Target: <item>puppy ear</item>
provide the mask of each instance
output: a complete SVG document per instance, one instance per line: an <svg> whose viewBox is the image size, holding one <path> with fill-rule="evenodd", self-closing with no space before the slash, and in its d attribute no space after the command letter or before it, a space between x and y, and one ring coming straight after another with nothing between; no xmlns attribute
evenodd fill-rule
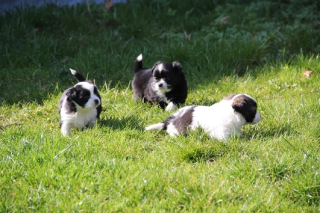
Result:
<svg viewBox="0 0 320 213"><path fill-rule="evenodd" d="M240 99L242 100L237 100L233 101L232 106L237 112L241 112L244 111L247 104L246 105L246 100L244 99Z"/></svg>
<svg viewBox="0 0 320 213"><path fill-rule="evenodd" d="M162 61L158 61L153 65L152 70L152 72L153 74L154 70L159 64L164 63Z"/></svg>
<svg viewBox="0 0 320 213"><path fill-rule="evenodd" d="M253 100L247 97L247 96L242 95L238 97L233 101L232 106L236 112L240 113L241 114L245 117L246 121L250 123L252 122L255 116L257 107L257 103Z"/></svg>
<svg viewBox="0 0 320 213"><path fill-rule="evenodd" d="M182 66L179 62L175 61L171 63L173 64L172 65L174 69L178 71L182 71Z"/></svg>

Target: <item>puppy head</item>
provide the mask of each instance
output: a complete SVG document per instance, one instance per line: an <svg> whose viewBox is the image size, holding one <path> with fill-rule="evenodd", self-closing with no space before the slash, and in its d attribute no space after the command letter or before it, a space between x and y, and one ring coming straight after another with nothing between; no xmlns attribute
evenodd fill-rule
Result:
<svg viewBox="0 0 320 213"><path fill-rule="evenodd" d="M155 85L157 89L167 92L171 90L173 88L178 84L179 80L180 73L182 72L182 67L180 63L178 62L167 63L159 61L154 64L154 65L152 69L153 76L155 81Z"/></svg>
<svg viewBox="0 0 320 213"><path fill-rule="evenodd" d="M226 97L233 97L229 100L232 100L232 106L236 112L240 113L245 119L248 124L254 124L258 123L261 119L259 112L257 112L257 104L255 100L255 99L248 95L244 94L240 94L236 95L235 94Z"/></svg>
<svg viewBox="0 0 320 213"><path fill-rule="evenodd" d="M90 109L98 107L101 103L100 102L100 97L98 93L97 89L93 84L86 82L80 82L70 89L69 90L66 94L68 100L73 102L77 104L79 106L84 109Z"/></svg>

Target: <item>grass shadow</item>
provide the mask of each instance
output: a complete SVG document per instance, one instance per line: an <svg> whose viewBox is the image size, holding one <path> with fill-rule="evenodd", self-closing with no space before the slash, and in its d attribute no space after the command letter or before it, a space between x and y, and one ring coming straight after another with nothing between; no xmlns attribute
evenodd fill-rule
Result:
<svg viewBox="0 0 320 213"><path fill-rule="evenodd" d="M223 8L211 1L203 1L196 3L192 1L179 1L175 2L165 1L156 3L150 2L115 5L113 9L106 14L102 7L96 5L91 7L93 17L88 13L86 5L79 5L75 7L56 7L28 8L0 16L0 24L3 25L0 47L4 54L0 61L3 67L0 73L0 102L4 101L8 104L36 101L42 103L45 95L54 91L57 83L61 84L61 88L65 88L66 82L61 82L53 76L61 71L72 67L86 74L86 69L91 71L90 78L96 78L98 86L112 80L111 87L120 84L127 85L133 78L132 64L136 56L141 53L145 54L145 61L146 67L151 67L157 60L170 61L178 61L182 64L190 89L197 88L197 84L206 85L216 83L226 76L242 76L248 72L254 77L259 74L255 68L278 58L284 44L288 44L291 49L280 55L280 61L293 55L300 44L306 44L306 53L317 53L320 48L317 36L319 29L312 26L315 12L310 2L310 12L302 18L293 14L302 14L298 1L288 6L284 3L264 4L256 4L254 8L250 3L239 4L232 2ZM289 36L295 33L294 23L302 23L311 27L305 27L302 33L306 34L301 42L300 36ZM288 17L283 17L279 12L270 17L265 11L272 10L276 7L283 8ZM221 14L230 14L226 22L221 22ZM277 27L282 23L291 27ZM259 15L259 19L251 18ZM113 23L107 27L105 23ZM248 12L243 14L239 10ZM43 17L40 21L37 17Z"/></svg>
<svg viewBox="0 0 320 213"><path fill-rule="evenodd" d="M179 158L183 161L190 163L211 163L216 161L219 159L223 158L223 157L228 151L226 146L222 143L217 142L215 143L210 142L210 144L206 144L196 145L193 144L178 153Z"/></svg>
<svg viewBox="0 0 320 213"><path fill-rule="evenodd" d="M102 126L110 128L113 130L130 130L128 129L135 130L144 130L145 127L141 125L137 118L135 116L129 115L128 116L121 118L107 118L99 121L99 124Z"/></svg>
<svg viewBox="0 0 320 213"><path fill-rule="evenodd" d="M281 124L280 122L280 124L272 125L265 125L262 127L253 127L249 129L246 128L242 137L243 138L247 140L251 140L251 139L256 137L261 138L270 138L287 136L296 135L297 133L296 129L295 131L293 125L285 123Z"/></svg>

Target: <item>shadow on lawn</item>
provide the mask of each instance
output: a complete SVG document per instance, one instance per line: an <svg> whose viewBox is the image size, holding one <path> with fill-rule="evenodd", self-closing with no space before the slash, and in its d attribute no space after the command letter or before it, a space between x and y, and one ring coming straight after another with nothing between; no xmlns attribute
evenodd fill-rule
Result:
<svg viewBox="0 0 320 213"><path fill-rule="evenodd" d="M277 138L289 136L293 135L297 135L297 131L295 130L293 125L291 124L284 123L280 123L276 125L272 125L268 124L267 125L263 125L263 123L259 123L255 125L261 125L260 127L254 128L247 129L247 131L245 131L242 137L242 138L246 140L250 140L254 138L258 138L261 140L263 140L267 138Z"/></svg>
<svg viewBox="0 0 320 213"><path fill-rule="evenodd" d="M118 10L111 10L107 15L98 8L92 7L98 16L86 16L87 9L85 4L76 8L62 8L66 12L61 12L59 7L51 7L34 10L21 11L19 15L9 14L0 20L4 24L2 48L6 55L0 61L3 65L0 74L0 105L3 101L7 104L35 102L42 104L48 94L56 94L71 86L70 81L75 82L69 73L62 71L68 67L79 69L83 75L87 74L84 70L90 70L90 79L97 79L97 85L101 86L106 82L110 82L110 89L119 85L128 85L133 77L133 61L141 53L145 56L144 67L151 67L156 61L160 60L169 62L177 60L181 63L190 89L196 89L198 85L204 86L217 83L226 76L242 76L248 73L254 78L260 74L257 68L276 60L284 61L299 52L302 46L305 53L317 53L319 48L317 36L320 32L311 23L317 13L316 6L302 19L294 14L301 14L299 0L292 5L286 3L280 4L256 4L253 10L252 4L225 7L230 15L229 23L219 24L222 12L209 0L196 3L192 1L165 1L161 3L144 3L133 5L117 5ZM307 27L298 31L281 27L274 29L277 22L290 26L296 23L311 24ZM161 12L173 11L174 17L180 18L164 17ZM254 20L252 27L248 18L260 15L262 19ZM265 16L264 10L276 12L272 18ZM293 7L289 11L277 13L279 6L284 8ZM32 31L21 37L20 28ZM237 8L248 9L249 13L240 13ZM285 18L282 14L287 14L287 23L281 20ZM310 0L305 6L315 6ZM282 52L285 44L286 51ZM233 5L238 5L236 0ZM24 21L19 20L24 17ZM67 77L61 75L65 73Z"/></svg>
<svg viewBox="0 0 320 213"><path fill-rule="evenodd" d="M138 121L136 117L131 115L121 118L109 118L102 120L99 121L100 125L111 128L113 130L126 130L131 129L131 130L135 129L142 130L144 129L144 126L141 126Z"/></svg>

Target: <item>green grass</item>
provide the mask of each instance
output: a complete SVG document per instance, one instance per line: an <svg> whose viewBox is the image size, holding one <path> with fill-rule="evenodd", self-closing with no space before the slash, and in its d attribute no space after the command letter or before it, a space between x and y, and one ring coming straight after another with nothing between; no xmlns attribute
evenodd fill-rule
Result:
<svg viewBox="0 0 320 213"><path fill-rule="evenodd" d="M0 124L3 128L0 133L0 212L178 212L318 212L320 208L320 124L320 76L319 2L311 1L227 1L165 1L147 0L115 5L107 14L100 5L91 5L91 15L85 5L59 8L53 5L42 8L28 8L7 13L0 17ZM181 62L189 85L189 94L185 105L210 105L232 92L247 93L256 98L263 119L258 125L243 127L243 138L230 140L224 143L211 139L201 131L191 132L189 136L172 138L164 132L145 132L143 127L163 120L169 113L143 103L135 103L132 96L133 61L142 52L144 56L144 64L149 67L159 60ZM57 105L61 92L77 82L67 69L76 69L95 81L102 97L103 109L101 119L94 128L81 131L72 131L72 138L63 138L60 132ZM304 69L314 71L310 78L303 77ZM220 25L220 20L228 16L228 22Z"/></svg>

